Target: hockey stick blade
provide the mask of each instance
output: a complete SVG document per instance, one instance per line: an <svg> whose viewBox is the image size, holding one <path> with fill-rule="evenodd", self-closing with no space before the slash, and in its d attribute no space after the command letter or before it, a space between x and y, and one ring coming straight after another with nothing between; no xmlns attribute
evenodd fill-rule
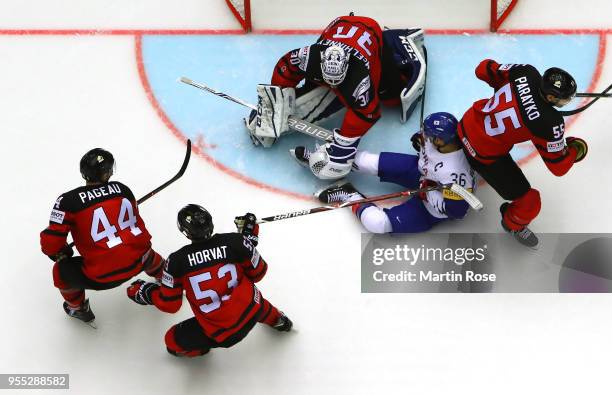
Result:
<svg viewBox="0 0 612 395"><path fill-rule="evenodd" d="M480 211L484 206L482 202L473 194L463 187L457 184L451 184L449 189L464 199L470 206L470 207L476 211Z"/></svg>
<svg viewBox="0 0 612 395"><path fill-rule="evenodd" d="M139 206L141 204L180 178L185 172L190 160L191 154L191 140L187 139L187 144L185 156L182 164L179 170L172 178L153 190L136 201ZM75 242L71 242L68 246L73 247Z"/></svg>
<svg viewBox="0 0 612 395"><path fill-rule="evenodd" d="M330 142L333 141L333 135L329 130L322 128L298 118L292 117L294 116L289 116L288 121L288 126L293 130L305 134L309 135L312 137Z"/></svg>

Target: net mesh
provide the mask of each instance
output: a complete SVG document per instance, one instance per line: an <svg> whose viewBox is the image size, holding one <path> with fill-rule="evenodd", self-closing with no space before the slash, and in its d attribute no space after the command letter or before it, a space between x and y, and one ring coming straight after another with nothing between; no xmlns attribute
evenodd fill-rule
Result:
<svg viewBox="0 0 612 395"><path fill-rule="evenodd" d="M514 0L496 0L497 2L497 19L501 18L501 17L511 4Z"/></svg>
<svg viewBox="0 0 612 395"><path fill-rule="evenodd" d="M225 0L230 9L241 25L245 31L251 31L250 12L250 0Z"/></svg>

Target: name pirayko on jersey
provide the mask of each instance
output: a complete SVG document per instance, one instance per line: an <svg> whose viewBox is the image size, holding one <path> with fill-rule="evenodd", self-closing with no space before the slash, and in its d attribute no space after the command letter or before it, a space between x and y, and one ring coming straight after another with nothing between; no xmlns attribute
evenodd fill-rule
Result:
<svg viewBox="0 0 612 395"><path fill-rule="evenodd" d="M227 259L227 246L220 246L207 249L188 254L187 256L190 266L194 266L200 264L209 262L215 260Z"/></svg>
<svg viewBox="0 0 612 395"><path fill-rule="evenodd" d="M540 113L535 102L529 86L527 76L522 76L515 79L516 85L522 105L528 117L532 121L540 117Z"/></svg>
<svg viewBox="0 0 612 395"><path fill-rule="evenodd" d="M80 192L78 194L82 202L94 200L94 199L115 194L121 194L121 189L119 185L114 183L110 183L108 184L88 191Z"/></svg>

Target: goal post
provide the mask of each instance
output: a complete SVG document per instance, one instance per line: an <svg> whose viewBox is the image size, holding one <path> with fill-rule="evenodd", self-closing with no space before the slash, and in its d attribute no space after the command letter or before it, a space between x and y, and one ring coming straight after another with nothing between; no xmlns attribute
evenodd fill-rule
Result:
<svg viewBox="0 0 612 395"><path fill-rule="evenodd" d="M251 21L251 17L250 0L225 0L230 9L242 27L245 32L250 32L252 29Z"/></svg>
<svg viewBox="0 0 612 395"><path fill-rule="evenodd" d="M510 14L518 2L518 0L490 0L490 19L489 24L491 33L497 31L502 24ZM250 32L252 29L251 12L251 0L225 0L227 5L245 32Z"/></svg>
<svg viewBox="0 0 612 395"><path fill-rule="evenodd" d="M518 0L491 0L491 8L490 27L490 31L493 32L497 31L500 26L509 15L518 2Z"/></svg>

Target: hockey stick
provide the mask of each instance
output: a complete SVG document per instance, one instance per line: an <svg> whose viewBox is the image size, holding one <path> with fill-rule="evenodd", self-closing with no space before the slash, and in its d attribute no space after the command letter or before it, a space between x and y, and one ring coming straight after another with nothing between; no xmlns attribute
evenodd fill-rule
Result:
<svg viewBox="0 0 612 395"><path fill-rule="evenodd" d="M327 141L333 141L333 136L330 131L298 118L289 115L288 120L288 126L293 130L310 136L319 139ZM181 77L180 81L184 83L213 94L256 111L258 110L256 106L243 100L229 95L220 91L218 91L203 84L194 81L186 77Z"/></svg>
<svg viewBox="0 0 612 395"><path fill-rule="evenodd" d="M139 199L137 201L138 206L155 195L183 176L190 160L191 152L191 140L187 138L187 145L184 160L178 172L169 180L163 184L152 191L148 193Z"/></svg>
<svg viewBox="0 0 612 395"><path fill-rule="evenodd" d="M584 106L570 111L559 111L559 113L563 116L569 116L577 114L587 109L599 99L602 97L610 97L606 94L612 89L612 85L610 85L602 92L598 94L593 94L596 95L595 98ZM591 97L589 96L581 96L584 97Z"/></svg>
<svg viewBox="0 0 612 395"><path fill-rule="evenodd" d="M359 204L367 203L402 197L406 197L411 198L418 194L436 190L448 189L453 192L462 197L474 210L479 211L483 208L482 202L469 191L457 184L448 184L444 185L432 186L411 191L405 191L371 197L358 200L318 207L310 209L300 210L283 214L262 218L257 221L258 224L272 222L327 211L348 207Z"/></svg>
<svg viewBox="0 0 612 395"><path fill-rule="evenodd" d="M137 200L138 206L161 191L180 178L185 172L187 167L190 160L191 152L191 140L187 139L187 146L185 156L182 165L178 172L170 179L163 184L153 190ZM73 247L75 242L71 242L68 246Z"/></svg>
<svg viewBox="0 0 612 395"><path fill-rule="evenodd" d="M578 93L577 92L576 97L583 97L602 98L608 98L612 97L612 93Z"/></svg>

